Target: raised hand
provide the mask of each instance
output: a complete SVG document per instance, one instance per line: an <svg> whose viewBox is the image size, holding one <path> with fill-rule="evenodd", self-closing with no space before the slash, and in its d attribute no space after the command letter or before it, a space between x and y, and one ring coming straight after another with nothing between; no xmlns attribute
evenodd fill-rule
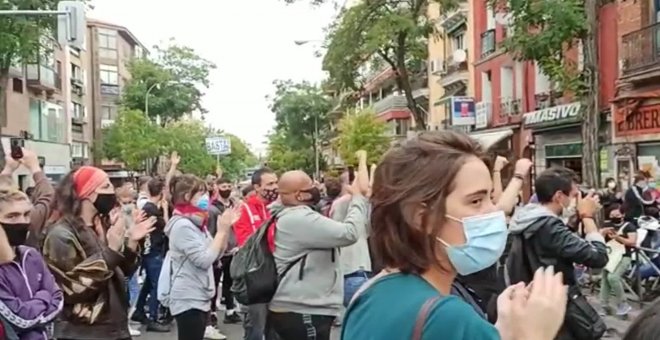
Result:
<svg viewBox="0 0 660 340"><path fill-rule="evenodd" d="M217 221L217 230L228 230L231 226L237 222L240 217L240 211L241 205L236 205L238 206L228 209L226 209Z"/></svg>
<svg viewBox="0 0 660 340"><path fill-rule="evenodd" d="M170 158L171 166L173 166L175 167L179 165L181 159L177 152L175 151L173 151Z"/></svg>
<svg viewBox="0 0 660 340"><path fill-rule="evenodd" d="M154 225L156 224L157 218L153 216L148 218L143 219L134 225L129 232L129 239L132 241L139 241L143 239L147 235L155 229Z"/></svg>
<svg viewBox="0 0 660 340"><path fill-rule="evenodd" d="M116 223L112 224L108 230L105 235L108 247L116 251L120 250L124 244L126 232L125 219L123 218L117 218ZM97 232L101 232L98 229L97 227Z"/></svg>

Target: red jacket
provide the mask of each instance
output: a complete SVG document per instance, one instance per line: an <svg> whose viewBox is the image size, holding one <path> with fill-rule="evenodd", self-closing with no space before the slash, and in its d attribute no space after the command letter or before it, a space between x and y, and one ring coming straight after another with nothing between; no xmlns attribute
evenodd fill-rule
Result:
<svg viewBox="0 0 660 340"><path fill-rule="evenodd" d="M267 208L267 204L257 195L252 195L246 199L246 201L241 205L240 216L237 222L233 225L233 229L238 246L241 247L247 240L271 215Z"/></svg>

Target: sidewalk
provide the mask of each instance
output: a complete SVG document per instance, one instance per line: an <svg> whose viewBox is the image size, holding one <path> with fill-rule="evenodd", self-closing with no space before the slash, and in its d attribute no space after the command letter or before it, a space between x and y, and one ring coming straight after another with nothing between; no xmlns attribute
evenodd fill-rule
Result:
<svg viewBox="0 0 660 340"><path fill-rule="evenodd" d="M622 319L618 317L614 316L606 316L603 318L605 322L608 327L608 334L602 339L621 339L632 322L642 311L638 302L630 302L630 304L633 308L626 319ZM601 305L597 296L588 295L587 298L589 302L592 306L600 311Z"/></svg>

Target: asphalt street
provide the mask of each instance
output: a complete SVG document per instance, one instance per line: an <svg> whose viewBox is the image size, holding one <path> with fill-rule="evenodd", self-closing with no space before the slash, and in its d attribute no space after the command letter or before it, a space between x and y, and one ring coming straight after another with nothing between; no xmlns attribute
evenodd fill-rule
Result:
<svg viewBox="0 0 660 340"><path fill-rule="evenodd" d="M615 317L605 317L605 320L610 330L604 339L608 339L616 340L621 339L621 337L629 326L631 322L640 312L640 306L636 303L632 303L633 310L627 320L623 320ZM228 340L242 340L243 331L241 325L231 325L221 324L221 331L227 336ZM174 329L171 333L154 333L144 332L140 337L134 338L137 340L177 340L176 332ZM332 340L339 340L340 332L340 328L333 328ZM596 298L589 297L589 301L596 307L600 307Z"/></svg>

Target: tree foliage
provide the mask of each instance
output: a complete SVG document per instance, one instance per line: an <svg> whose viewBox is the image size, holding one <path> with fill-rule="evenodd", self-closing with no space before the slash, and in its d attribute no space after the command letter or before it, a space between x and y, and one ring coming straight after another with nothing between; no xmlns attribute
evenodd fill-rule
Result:
<svg viewBox="0 0 660 340"><path fill-rule="evenodd" d="M348 164L357 164L357 160L355 155L358 150L363 150L367 151L368 158L368 163L377 163L390 146L391 139L387 134L388 127L386 123L376 119L375 113L371 110L364 110L347 114L339 121L339 134L335 142L340 157Z"/></svg>
<svg viewBox="0 0 660 340"><path fill-rule="evenodd" d="M1 15L0 20L0 124L5 126L7 117L7 88L9 81L9 71L13 65L21 67L23 63L30 62L35 63L43 60L44 55L52 51L53 46L44 44L42 37L52 37L52 32L56 32L56 16L35 16ZM53 0L5 0L0 2L0 10L55 10L59 1ZM4 164L4 149L0 147L0 165Z"/></svg>
<svg viewBox="0 0 660 340"><path fill-rule="evenodd" d="M302 169L310 173L314 172L315 162L314 158L316 145L321 145L328 141L328 132L329 120L328 113L332 107L332 100L326 96L320 88L307 82L296 83L290 81L275 81L275 93L271 100L271 109L275 114L276 127L274 131L269 137L269 166L282 171L294 169ZM321 169L325 161L320 159ZM314 139L318 139L316 144Z"/></svg>
<svg viewBox="0 0 660 340"><path fill-rule="evenodd" d="M171 40L166 47L155 46L155 59L134 59L128 65L131 78L124 88L121 102L123 106L129 109L145 111L148 92L148 113L151 118L160 117L163 125L181 118L186 114L199 111L203 116L207 111L202 105L203 92L210 87L210 73L217 67L214 63L200 56L191 48L179 45Z"/></svg>
<svg viewBox="0 0 660 340"><path fill-rule="evenodd" d="M561 92L568 91L575 94L582 94L585 89L584 76L578 68L576 61L566 57L566 51L572 47L575 47L580 40L585 38L590 31L585 17L584 0L554 0L540 1L508 0L506 11L509 16L509 23L512 33L501 43L505 50L519 60L534 61L548 78L557 85ZM491 6L497 6L498 0L491 0Z"/></svg>
<svg viewBox="0 0 660 340"><path fill-rule="evenodd" d="M427 40L437 34L433 22L427 18L427 8L432 3L438 4L441 10L447 10L455 6L455 0L413 0L409 1L391 0L366 1L344 10L332 25L326 38L327 52L323 61L323 67L329 74L331 80L336 88L361 91L365 81L360 69L365 65L380 69L384 66L390 67L394 72L398 90L403 92L407 100L408 107L414 115L417 129L426 130L426 114L415 101L413 95L413 80L427 71L422 67L427 61Z"/></svg>
<svg viewBox="0 0 660 340"><path fill-rule="evenodd" d="M120 112L112 125L103 131L103 140L102 153L106 158L117 160L123 163L127 169L134 170L139 170L144 169L144 163L147 159L155 157L161 154L161 147L158 127L150 122L150 121L141 111L135 110L125 110Z"/></svg>
<svg viewBox="0 0 660 340"><path fill-rule="evenodd" d="M120 113L114 124L104 130L103 135L103 146L102 153L107 158L122 162L128 170L142 170L147 160L176 151L180 154L182 159L179 167L182 172L203 176L214 172L217 164L216 156L210 155L206 152L205 137L212 135L226 135L231 139L232 154L220 157L220 166L227 177L234 179L239 178L246 168L256 164L256 159L244 142L235 136L218 131L211 132L201 121L193 120L183 120L169 123L163 127L155 124L140 111L136 110L125 110Z"/></svg>

